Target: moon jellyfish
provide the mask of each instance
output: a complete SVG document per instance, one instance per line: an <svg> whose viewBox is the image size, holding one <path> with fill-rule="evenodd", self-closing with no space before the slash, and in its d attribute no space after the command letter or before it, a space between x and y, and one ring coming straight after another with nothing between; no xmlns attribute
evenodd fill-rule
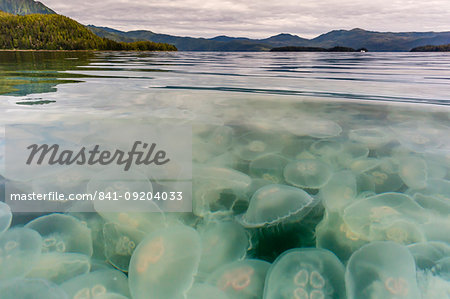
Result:
<svg viewBox="0 0 450 299"><path fill-rule="evenodd" d="M68 295L72 299L97 299L98 296L110 293L115 293L128 297L129 293L127 277L121 272L116 270L99 270L90 273L78 276L63 283L61 287Z"/></svg>
<svg viewBox="0 0 450 299"><path fill-rule="evenodd" d="M74 277L88 273L91 267L89 257L81 254L73 253L67 253L51 252L49 253L43 253L31 270L27 275L28 278L42 278L53 282L59 284Z"/></svg>
<svg viewBox="0 0 450 299"><path fill-rule="evenodd" d="M280 183L284 181L283 176L283 171L289 160L280 155L276 154L267 154L256 159L250 162L249 169L250 176L262 178L273 183Z"/></svg>
<svg viewBox="0 0 450 299"><path fill-rule="evenodd" d="M363 239L370 240L376 239L379 234L383 232L400 242L410 239L411 234L419 234L419 228L417 224L425 223L428 217L424 209L417 204L412 198L405 194L392 192L380 194L357 201L345 208L343 214L343 220L350 230Z"/></svg>
<svg viewBox="0 0 450 299"><path fill-rule="evenodd" d="M199 265L202 250L200 236L195 230L186 226L174 226L169 228L159 230L149 235L138 245L131 258L129 269L129 283L131 294L134 299L145 299L149 298L158 299L174 298L175 299L182 298L192 284Z"/></svg>
<svg viewBox="0 0 450 299"><path fill-rule="evenodd" d="M376 242L365 245L354 253L351 257L348 263L345 277L348 299L371 298L400 298L417 299L421 298L416 279L416 274L414 258L406 247L392 242L387 241L385 242Z"/></svg>
<svg viewBox="0 0 450 299"><path fill-rule="evenodd" d="M193 213L198 216L202 217L213 214L220 214L231 215L235 213L242 213L247 208L248 204L247 189L251 183L251 178L245 174L232 169L208 167L199 167L194 170L193 195Z"/></svg>
<svg viewBox="0 0 450 299"><path fill-rule="evenodd" d="M134 229L148 233L152 233L156 230L163 228L167 223L167 219L166 215L162 212L129 212L123 211L125 212L100 212L101 217L105 219L108 223L109 222L115 223L121 226L129 227L130 229ZM103 233L103 226L102 231Z"/></svg>
<svg viewBox="0 0 450 299"><path fill-rule="evenodd" d="M9 207L6 203L0 201L0 235L6 231L9 227L11 223L12 219L12 215L11 211Z"/></svg>
<svg viewBox="0 0 450 299"><path fill-rule="evenodd" d="M379 193L396 191L400 189L403 185L403 181L398 174L398 166L394 160L390 158L385 158L381 160L381 164L377 167L365 172L365 174L369 176L374 184L376 193Z"/></svg>
<svg viewBox="0 0 450 299"><path fill-rule="evenodd" d="M327 212L321 222L317 225L315 230L316 242L316 247L327 249L333 252L340 260L345 261L349 259L352 253L368 242L361 239L359 236L352 232L344 222L338 212L333 212L329 213Z"/></svg>
<svg viewBox="0 0 450 299"><path fill-rule="evenodd" d="M299 136L304 136L306 135L317 138L328 138L337 136L341 134L342 128L335 122L331 120L303 115L300 117L283 118L281 122L282 126L288 131L293 134Z"/></svg>
<svg viewBox="0 0 450 299"><path fill-rule="evenodd" d="M318 189L325 185L331 177L332 173L331 167L327 164L319 160L309 159L305 159L303 160L293 161L286 166L284 170L284 175L286 182L297 187L313 189Z"/></svg>
<svg viewBox="0 0 450 299"><path fill-rule="evenodd" d="M223 266L215 271L206 282L217 287L224 292L225 292L229 299L247 299L262 298L266 274L270 266L270 263L260 260L250 259L248 260L238 261Z"/></svg>
<svg viewBox="0 0 450 299"><path fill-rule="evenodd" d="M217 223L208 223L204 226L198 229L202 243L202 253L199 268L199 273L210 273L220 266L237 260L245 257L246 253L250 246L249 236L242 226L234 222L219 222Z"/></svg>
<svg viewBox="0 0 450 299"><path fill-rule="evenodd" d="M106 223L103 229L103 233L105 245L105 257L113 266L122 271L128 272L129 261L130 261L132 254L139 243L145 237L145 233L134 228L116 224L117 223Z"/></svg>
<svg viewBox="0 0 450 299"><path fill-rule="evenodd" d="M91 257L93 251L91 233L90 229L83 223L74 217L67 215L55 213L37 218L27 224L26 227L35 230L40 233L43 239L42 250L43 253L52 252L68 252L81 253Z"/></svg>
<svg viewBox="0 0 450 299"><path fill-rule="evenodd" d="M366 172L371 170L379 166L381 162L378 159L374 158L361 158L359 159L353 160L348 166L349 169L358 174Z"/></svg>
<svg viewBox="0 0 450 299"><path fill-rule="evenodd" d="M350 139L361 143L365 145L370 149L374 149L382 146L390 142L392 138L390 134L383 129L376 127L368 128L356 129L349 131L349 137Z"/></svg>
<svg viewBox="0 0 450 299"><path fill-rule="evenodd" d="M43 299L41 298L50 299L69 299L66 293L57 285L45 280L39 279L14 279L10 280L0 281L0 297L3 299Z"/></svg>
<svg viewBox="0 0 450 299"><path fill-rule="evenodd" d="M424 242L412 244L407 246L408 249L414 257L417 268L423 270L428 270L432 271L435 270L437 263L442 259L450 256L450 247L447 243L443 242L431 241L427 241L429 242Z"/></svg>
<svg viewBox="0 0 450 299"><path fill-rule="evenodd" d="M281 151L283 145L279 137L274 133L267 133L259 132L253 131L255 132L248 132L237 138L235 146L233 148L235 154L241 159L245 161L251 161L257 158L266 154L273 153L277 153Z"/></svg>
<svg viewBox="0 0 450 299"><path fill-rule="evenodd" d="M427 208L434 210L439 210L443 207L448 207L444 209L448 209L450 206L450 181L442 179L428 179L427 182L426 187L421 189L411 189L407 190L407 194L413 195L420 204L425 204ZM417 195L422 195L422 197L418 198Z"/></svg>
<svg viewBox="0 0 450 299"><path fill-rule="evenodd" d="M199 283L195 283L187 293L186 298L187 299L229 299L225 293L216 287L208 284Z"/></svg>
<svg viewBox="0 0 450 299"><path fill-rule="evenodd" d="M32 268L38 260L41 253L42 240L40 236L36 231L26 228L14 228L7 231L0 236L0 279L6 279L25 276Z"/></svg>
<svg viewBox="0 0 450 299"><path fill-rule="evenodd" d="M326 185L321 188L319 195L322 199L325 207L328 211L338 211L342 209L356 198L357 193L357 185L355 177L351 171L341 171L333 174L333 175Z"/></svg>
<svg viewBox="0 0 450 299"><path fill-rule="evenodd" d="M416 193L413 197L416 202L421 206L426 209L440 215L445 216L449 215L450 213L450 202L444 201L437 197L430 195L424 195L420 193Z"/></svg>
<svg viewBox="0 0 450 299"><path fill-rule="evenodd" d="M346 167L347 167L354 161L360 159L367 158L367 157L369 153L369 149L363 144L355 142L344 142L343 145L343 149L342 151L337 158L337 159L341 166Z"/></svg>
<svg viewBox="0 0 450 299"><path fill-rule="evenodd" d="M400 158L399 175L405 184L410 188L415 188L420 189L426 187L427 175L427 166L424 160L420 158L416 157L406 157L401 159Z"/></svg>
<svg viewBox="0 0 450 299"><path fill-rule="evenodd" d="M338 163L338 158L341 154L344 149L343 143L338 140L320 140L313 143L310 148L311 153L330 163L334 165Z"/></svg>
<svg viewBox="0 0 450 299"><path fill-rule="evenodd" d="M217 156L226 152L232 146L233 142L233 135L234 133L232 128L227 126L221 126L213 129L209 129L204 132L202 132L196 136L194 136L193 147L193 159L198 162L202 163L212 157Z"/></svg>
<svg viewBox="0 0 450 299"><path fill-rule="evenodd" d="M300 220L303 217L309 212L315 203L314 199L307 193L301 189L289 186L272 184L265 186L256 191L251 199L250 204L245 214L240 219L241 223L246 227L261 227L275 225L284 222L291 222Z"/></svg>
<svg viewBox="0 0 450 299"><path fill-rule="evenodd" d="M299 249L292 249L287 251L278 257L272 265L267 275L263 299L315 299L334 298L336 299L345 298L344 266L334 254L328 250L317 248L303 248Z"/></svg>

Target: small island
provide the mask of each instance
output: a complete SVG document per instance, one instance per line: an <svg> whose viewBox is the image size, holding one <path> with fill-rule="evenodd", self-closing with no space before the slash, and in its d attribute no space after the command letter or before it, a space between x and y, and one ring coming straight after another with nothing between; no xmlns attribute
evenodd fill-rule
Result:
<svg viewBox="0 0 450 299"><path fill-rule="evenodd" d="M447 45L430 45L413 48L410 52L450 52L450 44L445 44Z"/></svg>
<svg viewBox="0 0 450 299"><path fill-rule="evenodd" d="M305 47L291 46L288 46L284 47L280 47L274 48L269 51L274 52L365 52L369 51L365 48L363 48L356 50L350 47L336 46L332 48L312 47Z"/></svg>
<svg viewBox="0 0 450 299"><path fill-rule="evenodd" d="M103 38L98 36L81 24L70 18L56 14L45 14L15 15L0 11L0 49L7 50L97 50L128 51L177 51L177 48L173 45L148 41L118 42L107 38Z"/></svg>

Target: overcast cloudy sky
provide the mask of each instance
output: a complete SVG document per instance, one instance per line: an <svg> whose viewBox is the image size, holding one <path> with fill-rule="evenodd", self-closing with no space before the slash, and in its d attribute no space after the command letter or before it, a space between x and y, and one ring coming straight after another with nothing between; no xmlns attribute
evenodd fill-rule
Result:
<svg viewBox="0 0 450 299"><path fill-rule="evenodd" d="M84 24L91 24L110 27L125 31L140 29L144 29L159 33L205 37L211 37L219 35L240 36L255 38L262 38L281 33L290 33L310 38L334 29L345 29L360 28L377 31L450 31L450 0L303 0L246 0L100 0L40 0L58 13L71 17Z"/></svg>

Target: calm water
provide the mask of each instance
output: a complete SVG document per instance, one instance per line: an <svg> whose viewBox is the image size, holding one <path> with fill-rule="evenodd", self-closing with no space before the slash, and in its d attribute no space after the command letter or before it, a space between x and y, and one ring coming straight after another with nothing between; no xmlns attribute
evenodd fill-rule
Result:
<svg viewBox="0 0 450 299"><path fill-rule="evenodd" d="M26 124L22 132L34 135L33 127L40 124L62 130L57 135L43 134L43 138L65 139L64 128L74 127L91 142L99 137L86 129L86 125L102 119L112 126L170 124L192 127L192 213L163 213L153 216L128 212L109 214L91 206L98 213L75 213L71 207L65 210L72 220L41 217L26 226L40 232L44 242L42 253L66 253L64 257L42 255L40 246L21 253L23 240L38 242L33 235L18 242L8 228L6 208L0 207L0 291L7 275L46 278L62 288L39 290L70 298L82 298L99 290L136 299L146 298L151 294L157 299L181 298L187 292L189 299L218 298L287 298L420 298L445 298L449 295L450 219L450 55L443 53L144 53L0 52L0 133L6 125ZM19 187L28 192L43 186L87 192L94 181L103 175L95 171L80 175L63 169L54 181L44 175L37 179L18 179L5 173L5 138L0 138L0 180L19 180ZM15 264L2 265L2 247L8 239L20 244L12 249L21 259ZM180 186L175 182L161 182L146 173L142 177L154 190L173 191ZM17 292L33 288L28 280L13 281L10 296L21 297ZM12 227L23 225L40 215L13 213ZM120 128L111 135L120 142L133 133ZM55 263L59 279L48 273ZM100 269L112 271L99 277L94 272ZM164 283L152 284L154 277L167 279ZM64 268L66 260L76 264L75 268ZM30 261L26 267L20 266L25 256ZM181 254L186 258L172 261L171 257ZM69 252L81 254L77 258L68 256ZM40 269L30 269L39 260ZM74 237L80 245L72 244Z"/></svg>

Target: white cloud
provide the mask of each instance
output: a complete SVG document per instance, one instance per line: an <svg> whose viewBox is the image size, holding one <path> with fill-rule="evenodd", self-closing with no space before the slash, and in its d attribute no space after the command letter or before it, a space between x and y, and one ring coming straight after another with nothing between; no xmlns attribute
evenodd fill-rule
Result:
<svg viewBox="0 0 450 299"><path fill-rule="evenodd" d="M243 36L255 38L262 38L283 32L295 34L305 37L313 37L334 29L345 29L360 28L377 31L450 31L450 0L379 0L375 2L367 0L287 0L281 1L253 0L169 0L165 1L147 0L105 0L101 1L87 0L66 1L62 0L44 0L43 3L59 13L73 18L84 24L91 24L110 27L121 30L129 30L144 29L166 34L211 37L218 35Z"/></svg>

